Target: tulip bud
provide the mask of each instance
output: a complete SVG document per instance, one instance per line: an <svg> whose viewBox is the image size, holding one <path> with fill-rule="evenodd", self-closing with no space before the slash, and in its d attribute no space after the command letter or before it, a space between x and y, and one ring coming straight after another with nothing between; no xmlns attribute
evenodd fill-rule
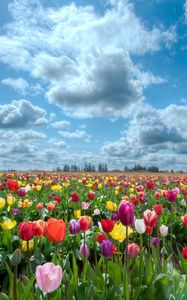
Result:
<svg viewBox="0 0 187 300"><path fill-rule="evenodd" d="M164 237L166 237L168 234L168 227L165 225L161 225L160 228L160 234Z"/></svg>
<svg viewBox="0 0 187 300"><path fill-rule="evenodd" d="M16 266L21 262L22 256L21 251L18 247L18 249L16 249L12 255L11 254L10 261L11 265Z"/></svg>
<svg viewBox="0 0 187 300"><path fill-rule="evenodd" d="M90 251L87 245L83 242L80 247L80 253L82 256L89 257L90 255Z"/></svg>
<svg viewBox="0 0 187 300"><path fill-rule="evenodd" d="M102 255L106 257L106 258L110 258L112 256L113 252L112 242L109 240L104 240L101 245L101 249Z"/></svg>
<svg viewBox="0 0 187 300"><path fill-rule="evenodd" d="M135 243L131 243L133 244L129 244L127 249L128 255L131 259L135 259L139 254L140 253L140 249L138 245Z"/></svg>
<svg viewBox="0 0 187 300"><path fill-rule="evenodd" d="M182 223L184 227L187 227L187 214L181 217L181 219Z"/></svg>
<svg viewBox="0 0 187 300"><path fill-rule="evenodd" d="M133 228L134 224L134 206L130 203L126 202L122 202L119 206L118 208L118 212L119 218L121 222L124 226L132 226Z"/></svg>
<svg viewBox="0 0 187 300"><path fill-rule="evenodd" d="M140 234L143 234L145 232L146 228L145 224L143 219L136 219L135 222L135 227L136 231Z"/></svg>
<svg viewBox="0 0 187 300"><path fill-rule="evenodd" d="M157 237L153 237L152 240L152 245L156 247L159 247L160 245L160 239Z"/></svg>
<svg viewBox="0 0 187 300"><path fill-rule="evenodd" d="M187 247L183 248L182 249L182 253L184 258L187 259Z"/></svg>
<svg viewBox="0 0 187 300"><path fill-rule="evenodd" d="M72 219L71 221L70 219L69 226L69 230L71 234L75 235L79 233L80 231L80 226L79 222L74 219Z"/></svg>

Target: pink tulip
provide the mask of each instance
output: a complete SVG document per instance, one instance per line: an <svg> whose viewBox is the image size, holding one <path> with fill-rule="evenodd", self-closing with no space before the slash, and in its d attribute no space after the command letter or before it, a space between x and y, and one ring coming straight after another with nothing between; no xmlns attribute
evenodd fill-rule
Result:
<svg viewBox="0 0 187 300"><path fill-rule="evenodd" d="M41 291L48 293L50 293L56 290L59 286L61 282L62 278L62 269L60 265L56 266L52 263L48 262L43 265L37 266L36 271L36 281Z"/></svg>
<svg viewBox="0 0 187 300"><path fill-rule="evenodd" d="M131 243L133 244L129 244L127 250L128 254L131 259L135 259L139 254L140 253L140 249L138 245L135 243Z"/></svg>
<svg viewBox="0 0 187 300"><path fill-rule="evenodd" d="M88 209L90 204L86 202L82 202L82 208L86 210L87 209Z"/></svg>

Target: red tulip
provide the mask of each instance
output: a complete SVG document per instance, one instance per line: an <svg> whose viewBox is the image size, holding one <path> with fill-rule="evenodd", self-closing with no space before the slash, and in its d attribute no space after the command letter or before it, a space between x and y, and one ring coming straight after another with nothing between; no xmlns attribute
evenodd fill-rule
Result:
<svg viewBox="0 0 187 300"><path fill-rule="evenodd" d="M187 227L187 214L183 216L182 215L181 220L182 222L184 227Z"/></svg>
<svg viewBox="0 0 187 300"><path fill-rule="evenodd" d="M90 228L92 220L93 219L89 216L82 216L78 221L80 226L80 230L82 231L86 231Z"/></svg>
<svg viewBox="0 0 187 300"><path fill-rule="evenodd" d="M87 195L88 199L90 200L94 200L95 196L95 192L90 191Z"/></svg>
<svg viewBox="0 0 187 300"><path fill-rule="evenodd" d="M157 215L155 211L154 211L147 210L143 212L143 216L144 222L146 226L146 233L150 235L152 234L154 226L155 227L157 223Z"/></svg>
<svg viewBox="0 0 187 300"><path fill-rule="evenodd" d="M102 228L104 232L111 232L113 229L116 222L110 219L102 219L101 222Z"/></svg>
<svg viewBox="0 0 187 300"><path fill-rule="evenodd" d="M71 194L71 201L74 202L78 202L79 200L79 194L75 192Z"/></svg>
<svg viewBox="0 0 187 300"><path fill-rule="evenodd" d="M8 188L8 189L13 191L18 189L18 182L14 180L8 180L7 184Z"/></svg>
<svg viewBox="0 0 187 300"><path fill-rule="evenodd" d="M39 237L43 236L45 232L46 222L42 220L39 220L35 222L35 236Z"/></svg>
<svg viewBox="0 0 187 300"><path fill-rule="evenodd" d="M50 219L48 219L47 223L46 221L45 236L52 242L62 242L64 240L66 231L66 226L63 220L62 219L58 219L52 218Z"/></svg>
<svg viewBox="0 0 187 300"><path fill-rule="evenodd" d="M186 247L182 249L182 253L184 258L187 259L187 247Z"/></svg>
<svg viewBox="0 0 187 300"><path fill-rule="evenodd" d="M154 182L150 181L149 180L146 184L147 188L149 189L153 189L154 187Z"/></svg>
<svg viewBox="0 0 187 300"><path fill-rule="evenodd" d="M153 210L156 212L157 216L161 216L163 207L161 204L157 204L153 206Z"/></svg>
<svg viewBox="0 0 187 300"><path fill-rule="evenodd" d="M35 233L35 223L30 221L26 222L21 222L18 227L19 237L24 240L27 241L31 240L34 237Z"/></svg>
<svg viewBox="0 0 187 300"><path fill-rule="evenodd" d="M177 191L173 189L174 190L168 190L166 196L167 199L171 202L175 202L177 198Z"/></svg>
<svg viewBox="0 0 187 300"><path fill-rule="evenodd" d="M106 234L99 234L97 237L97 241L100 245L104 240L106 240L107 237Z"/></svg>

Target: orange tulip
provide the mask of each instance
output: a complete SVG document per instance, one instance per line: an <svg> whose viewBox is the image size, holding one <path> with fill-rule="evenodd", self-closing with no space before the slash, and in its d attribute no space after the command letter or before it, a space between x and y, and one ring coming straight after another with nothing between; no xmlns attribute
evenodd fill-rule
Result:
<svg viewBox="0 0 187 300"><path fill-rule="evenodd" d="M46 223L45 236L52 242L62 242L64 240L66 231L66 226L63 220L61 219L50 218Z"/></svg>

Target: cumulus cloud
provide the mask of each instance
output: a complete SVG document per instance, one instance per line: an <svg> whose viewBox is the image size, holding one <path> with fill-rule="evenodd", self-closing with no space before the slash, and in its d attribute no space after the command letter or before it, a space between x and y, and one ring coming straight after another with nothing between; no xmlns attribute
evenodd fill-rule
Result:
<svg viewBox="0 0 187 300"><path fill-rule="evenodd" d="M6 104L0 105L0 128L8 129L9 128L27 128L33 126L37 126L46 125L47 123L47 119L45 118L46 114L45 110L37 106L34 106L31 102L27 100L22 99L20 100L15 100L8 104Z"/></svg>
<svg viewBox="0 0 187 300"><path fill-rule="evenodd" d="M102 147L102 154L110 157L122 159L126 159L130 161L139 161L147 164L151 163L166 166L172 162L175 166L183 161L184 166L187 166L187 161L185 156L187 143L187 128L185 127L187 108L186 106L181 106L171 105L161 110L159 110L147 105L142 106L144 107L140 107L135 111L133 119L129 123L129 127L125 130L121 132L121 137L116 142L106 142Z"/></svg>
<svg viewBox="0 0 187 300"><path fill-rule="evenodd" d="M110 5L103 14L98 14L92 5L80 6L73 4L63 6L58 8L43 6L40 0L15 0L8 6L13 19L6 26L4 35L0 35L0 60L16 69L27 71L35 78L42 79L47 85L47 91L46 96L49 102L59 106L68 115L76 117L99 117L104 116L111 117L126 116L132 110L132 106L142 101L144 88L151 84L162 84L166 80L134 65L132 55L141 56L147 53L152 53L176 41L176 35L174 27L165 30L155 27L151 29L146 28L142 21L138 18L130 1L110 1Z"/></svg>
<svg viewBox="0 0 187 300"><path fill-rule="evenodd" d="M2 84L12 88L17 92L23 95L29 94L36 95L40 94L43 90L43 89L39 83L38 83L34 85L29 85L29 83L24 79L20 77L18 78L12 78L11 77L1 80L1 82Z"/></svg>
<svg viewBox="0 0 187 300"><path fill-rule="evenodd" d="M70 122L65 120L63 121L58 121L50 124L51 127L56 128L62 129L66 129L70 126Z"/></svg>
<svg viewBox="0 0 187 300"><path fill-rule="evenodd" d="M60 131L58 132L60 136L64 137L65 138L76 139L80 139L85 141L88 142L90 141L91 135L89 135L85 130L81 130L77 129L73 132L67 131Z"/></svg>

